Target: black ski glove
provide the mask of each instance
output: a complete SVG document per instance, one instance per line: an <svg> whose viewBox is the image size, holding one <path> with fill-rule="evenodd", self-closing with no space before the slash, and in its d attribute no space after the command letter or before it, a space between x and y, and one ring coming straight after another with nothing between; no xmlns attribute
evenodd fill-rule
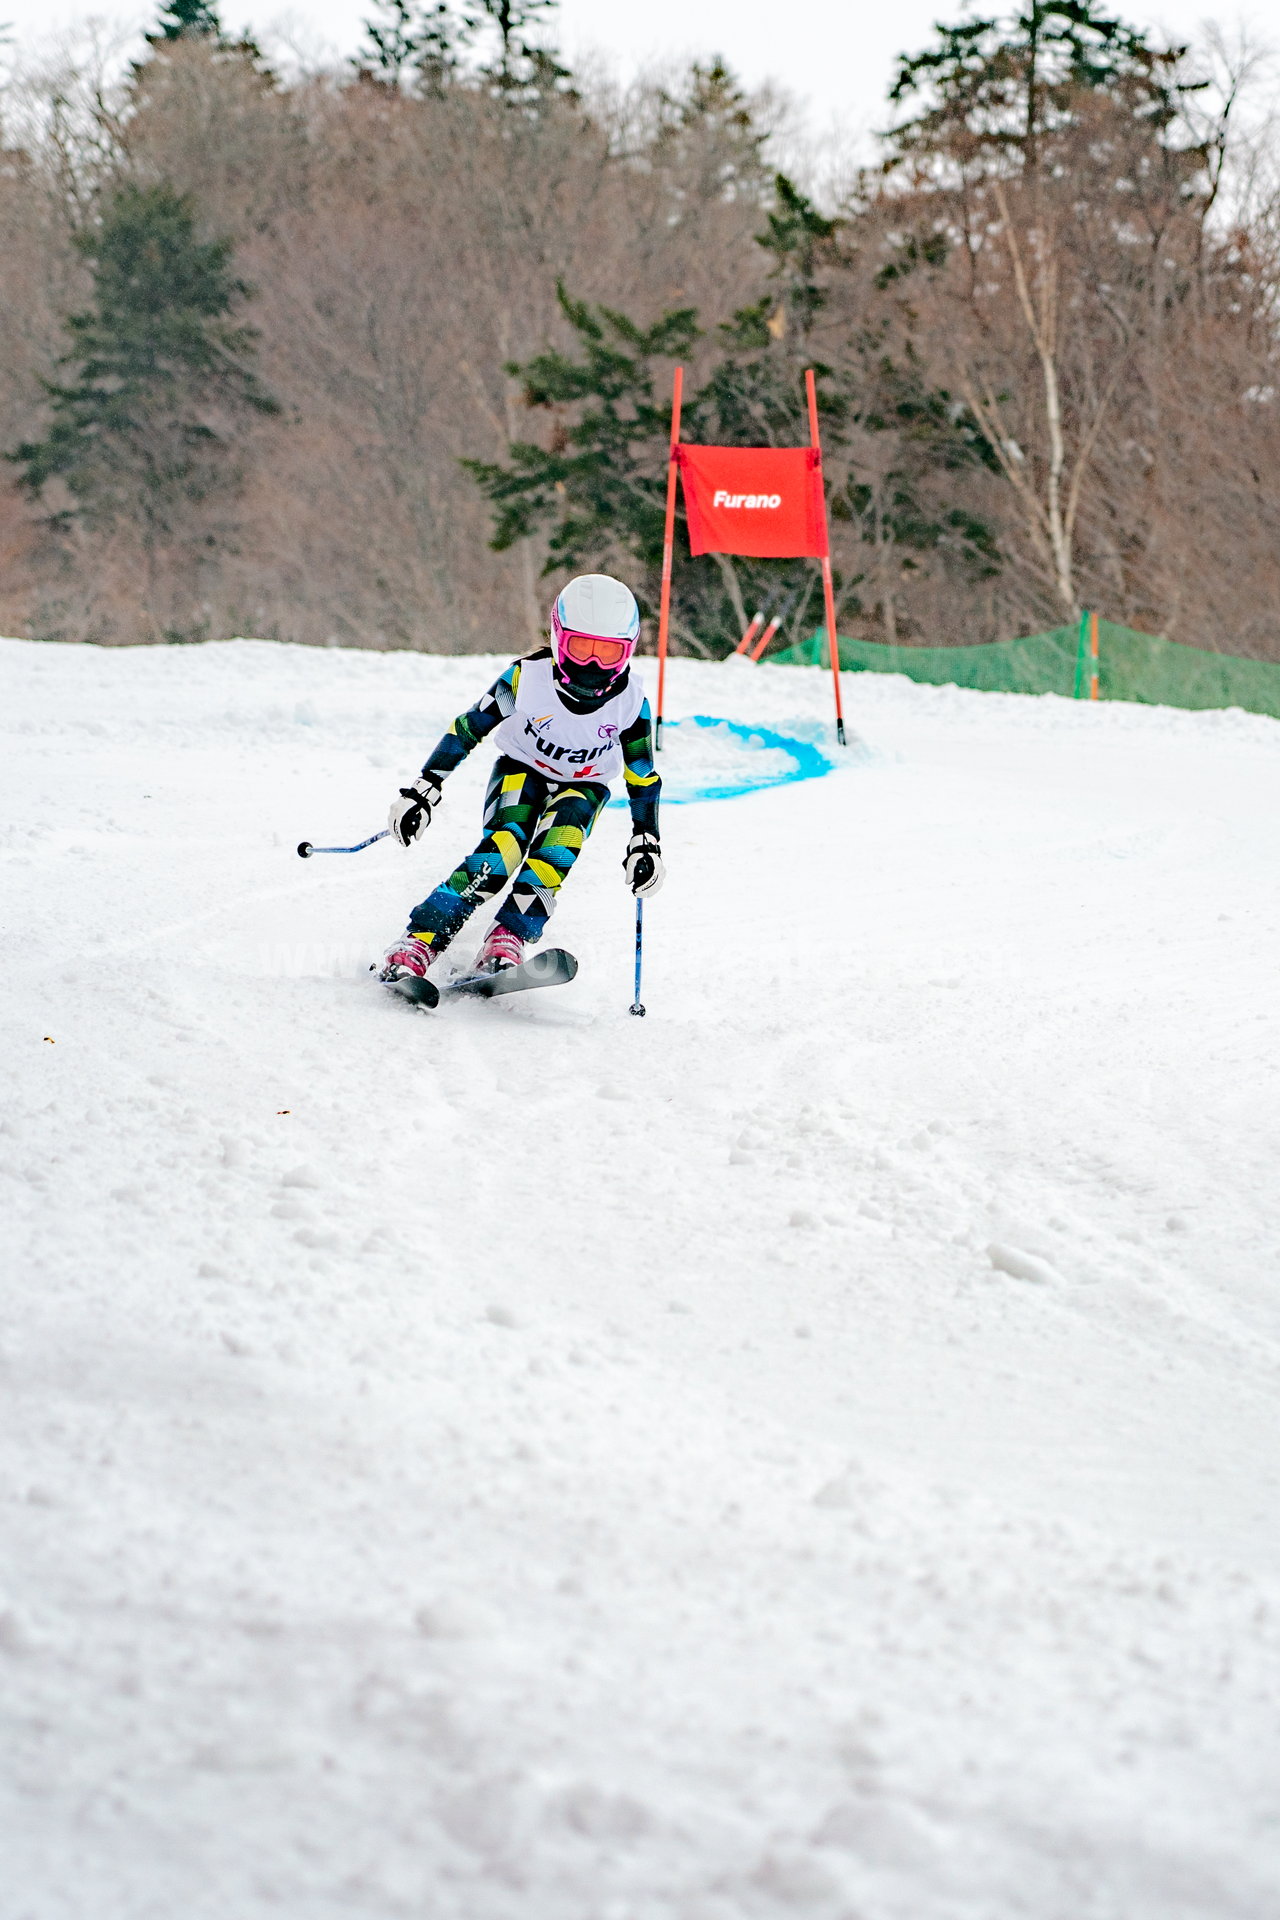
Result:
<svg viewBox="0 0 1280 1920"><path fill-rule="evenodd" d="M624 861L624 870L627 883L634 895L639 896L654 893L661 888L665 875L658 838L650 833L638 831L631 836Z"/></svg>
<svg viewBox="0 0 1280 1920"><path fill-rule="evenodd" d="M439 804L441 797L441 785L431 775L423 774L412 786L403 788L389 810L388 825L392 834L402 846L407 847L424 833L430 822L433 809Z"/></svg>

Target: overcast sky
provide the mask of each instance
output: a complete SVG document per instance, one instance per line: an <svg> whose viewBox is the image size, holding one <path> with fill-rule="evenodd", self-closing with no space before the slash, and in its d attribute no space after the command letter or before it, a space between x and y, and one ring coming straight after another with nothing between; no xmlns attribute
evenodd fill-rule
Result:
<svg viewBox="0 0 1280 1920"><path fill-rule="evenodd" d="M682 56L720 52L749 84L774 79L800 100L816 133L838 126L847 142L884 121L884 98L897 54L926 45L934 19L959 19L967 8L958 0L718 0L560 0L559 42L573 58L597 51L620 72ZM281 30L310 57L350 55L361 40L361 22L372 11L367 0L221 0L223 23L232 30L248 26L269 45ZM88 15L139 30L153 21L161 5L84 4L84 0L0 0L0 21L10 22L12 39L25 50ZM1215 10L1203 0L1119 0L1117 10L1136 24L1161 27L1185 39ZM1246 22L1256 37L1280 45L1280 0L1231 0L1217 13L1221 22Z"/></svg>

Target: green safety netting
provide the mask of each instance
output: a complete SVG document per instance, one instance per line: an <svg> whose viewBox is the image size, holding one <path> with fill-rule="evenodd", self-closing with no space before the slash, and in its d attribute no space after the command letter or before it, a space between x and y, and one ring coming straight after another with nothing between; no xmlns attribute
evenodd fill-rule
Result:
<svg viewBox="0 0 1280 1920"><path fill-rule="evenodd" d="M1099 619L1099 697L1193 709L1235 707L1280 718L1280 665L1178 644ZM1074 625L1017 639L969 646L924 648L896 646L842 638L839 643L842 670L899 673L923 683L1022 693L1088 694L1091 662L1081 648L1081 628ZM811 638L769 657L778 664L827 665L826 634L820 628Z"/></svg>

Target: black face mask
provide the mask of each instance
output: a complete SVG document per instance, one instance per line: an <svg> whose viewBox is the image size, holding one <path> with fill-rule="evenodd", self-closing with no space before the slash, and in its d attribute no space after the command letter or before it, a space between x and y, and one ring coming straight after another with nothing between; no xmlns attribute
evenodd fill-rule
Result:
<svg viewBox="0 0 1280 1920"><path fill-rule="evenodd" d="M588 712L598 707L614 694L620 692L627 684L629 668L617 675L613 669L607 669L594 663L582 665L573 662L571 675L568 668L556 661L553 669L554 677L563 699L571 711Z"/></svg>

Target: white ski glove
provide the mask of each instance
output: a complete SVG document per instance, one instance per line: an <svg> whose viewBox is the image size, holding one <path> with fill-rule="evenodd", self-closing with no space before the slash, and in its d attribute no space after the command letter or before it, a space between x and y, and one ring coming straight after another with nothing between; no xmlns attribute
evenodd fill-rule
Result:
<svg viewBox="0 0 1280 1920"><path fill-rule="evenodd" d="M628 843L624 864L625 879L633 894L639 896L657 892L662 886L665 873L658 840L652 833L636 831Z"/></svg>
<svg viewBox="0 0 1280 1920"><path fill-rule="evenodd" d="M402 788L398 797L391 805L388 817L388 827L398 842L406 848L423 834L430 822L433 809L439 804L442 790L439 783L430 775L424 774L411 786Z"/></svg>

